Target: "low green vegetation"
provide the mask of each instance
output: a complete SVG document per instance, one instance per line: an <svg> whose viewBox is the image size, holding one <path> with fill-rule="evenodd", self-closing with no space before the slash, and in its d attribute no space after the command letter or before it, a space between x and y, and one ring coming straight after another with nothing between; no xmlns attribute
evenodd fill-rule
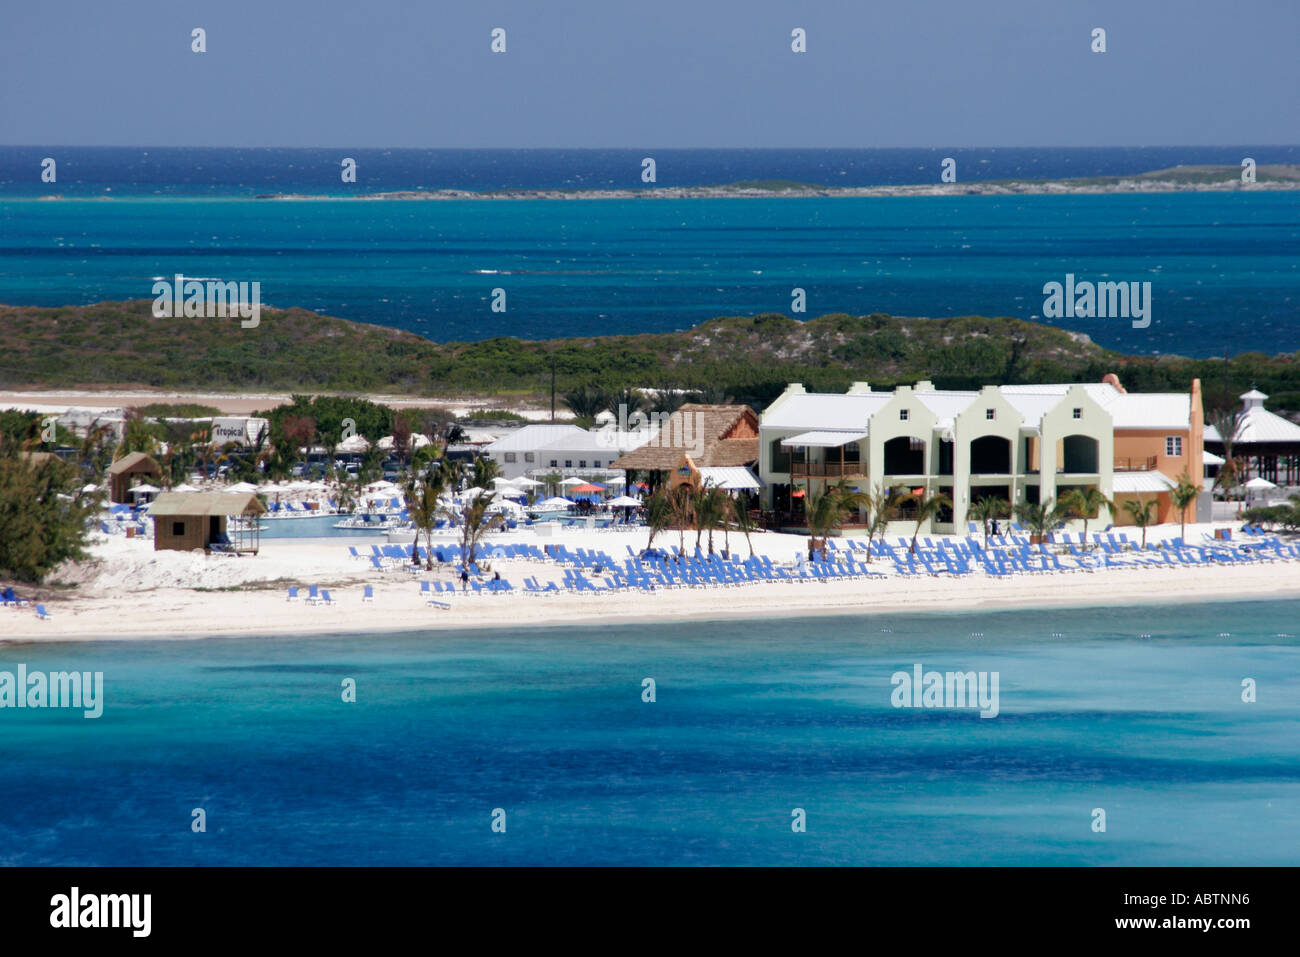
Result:
<svg viewBox="0 0 1300 957"><path fill-rule="evenodd" d="M556 390L567 395L594 388L610 392L626 389L688 390L763 407L791 381L819 391L838 391L861 379L878 389L929 378L938 388L969 389L984 385L1052 381L1095 381L1114 371L1130 391L1184 390L1194 376L1204 380L1207 408L1237 406L1236 396L1255 385L1272 396L1271 407L1283 412L1300 408L1300 355L1240 354L1228 360L1125 356L1062 329L1013 319L971 316L933 319L833 314L801 321L777 314L718 318L681 332L528 341L504 337L469 343L435 343L408 332L318 315L304 310L264 310L260 326L246 331L225 320L153 319L148 300L77 307L0 307L0 328L8 347L0 358L0 387L138 387L246 391L272 389L311 393L428 395L471 394L548 395L554 368ZM336 427L332 417L316 416L322 432ZM358 418L357 431L371 436Z"/></svg>

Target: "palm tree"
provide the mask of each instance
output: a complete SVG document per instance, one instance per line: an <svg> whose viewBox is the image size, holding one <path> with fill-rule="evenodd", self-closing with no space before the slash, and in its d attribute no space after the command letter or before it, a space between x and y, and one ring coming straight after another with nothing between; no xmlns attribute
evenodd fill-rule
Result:
<svg viewBox="0 0 1300 957"><path fill-rule="evenodd" d="M1174 504L1180 511L1181 526L1180 537L1185 541L1186 508L1193 503L1200 494L1201 489L1191 481L1188 473L1184 471L1179 477L1178 484L1171 492L1171 498Z"/></svg>
<svg viewBox="0 0 1300 957"><path fill-rule="evenodd" d="M916 526L908 553L915 553L917 542L922 524L937 515L942 508L951 507L951 499L947 496L940 493L926 494L923 490L921 495L912 494L916 501L916 512L915 516Z"/></svg>
<svg viewBox="0 0 1300 957"><path fill-rule="evenodd" d="M900 494L896 488L884 489L878 484L872 492L863 493L868 514L867 529L867 562L871 562L873 539L878 535L883 539L896 508Z"/></svg>
<svg viewBox="0 0 1300 957"><path fill-rule="evenodd" d="M668 494L672 519L679 531L679 552L684 553L684 533L686 528L694 526L695 518L695 499L692 488L685 483L672 489Z"/></svg>
<svg viewBox="0 0 1300 957"><path fill-rule="evenodd" d="M1038 538L1039 550L1046 552L1046 539L1069 516L1069 508L1060 501L1049 503L1022 503L1016 506L1014 510L1016 517L1030 532L1032 536Z"/></svg>
<svg viewBox="0 0 1300 957"><path fill-rule="evenodd" d="M501 471L499 464L489 456L481 455L474 459L473 466L473 486L487 489L495 478L500 477Z"/></svg>
<svg viewBox="0 0 1300 957"><path fill-rule="evenodd" d="M1091 486L1083 489L1073 489L1062 498L1062 505L1072 514L1083 519L1084 525L1083 532L1084 548L1088 540L1088 524L1091 518L1096 518L1100 513L1100 507L1105 506L1111 513L1115 511L1114 503L1096 488Z"/></svg>
<svg viewBox="0 0 1300 957"><path fill-rule="evenodd" d="M990 523L996 519L1008 517L1009 511L1009 504L1006 500L992 496L985 496L977 501L970 510L970 517L981 523L984 537L984 547L988 548L988 539L990 532Z"/></svg>
<svg viewBox="0 0 1300 957"><path fill-rule="evenodd" d="M745 537L751 559L754 554L751 535L755 528L754 522L746 503L735 499L732 505L732 517L738 529Z"/></svg>
<svg viewBox="0 0 1300 957"><path fill-rule="evenodd" d="M848 488L842 481L808 497L806 507L806 522L810 532L809 547L810 558L819 550L824 550L828 536L840 528L849 514L863 507L868 499L867 495Z"/></svg>
<svg viewBox="0 0 1300 957"><path fill-rule="evenodd" d="M703 532L708 531L708 553L713 555L713 529L720 527L724 520L725 506L718 499L719 490L711 488L694 489L695 506L696 548L698 552Z"/></svg>
<svg viewBox="0 0 1300 957"><path fill-rule="evenodd" d="M462 569L467 570L469 566L475 564L476 553L480 540L485 533L504 524L505 519L502 513L489 514L488 509L496 493L485 491L476 497L462 509Z"/></svg>
<svg viewBox="0 0 1300 957"><path fill-rule="evenodd" d="M423 479L412 477L408 482L406 488L407 505L411 520L416 529L416 537L423 531L426 541L426 570L432 571L432 533L440 516L447 510L440 500L445 491L444 476L440 470L430 469ZM418 563L418 550L415 559L414 563Z"/></svg>
<svg viewBox="0 0 1300 957"><path fill-rule="evenodd" d="M1226 497L1239 482L1241 475L1245 470L1244 463L1237 460L1233 455L1234 447L1239 438L1244 421L1243 412L1220 408L1209 413L1207 419L1220 437L1224 452L1224 463L1215 479L1215 487L1222 489Z"/></svg>
<svg viewBox="0 0 1300 957"><path fill-rule="evenodd" d="M646 501L646 523L649 533L646 549L650 549L656 536L667 528L672 523L672 505L667 494L661 489L649 496Z"/></svg>
<svg viewBox="0 0 1300 957"><path fill-rule="evenodd" d="M563 393L561 397L575 417L582 424L590 423L598 414L609 407L609 396L597 387L584 385L573 391L567 393Z"/></svg>
<svg viewBox="0 0 1300 957"><path fill-rule="evenodd" d="M1123 509L1131 515L1134 525L1142 529L1142 548L1146 547L1146 528L1152 523L1153 517L1152 511L1158 503L1153 499L1142 501L1130 499L1123 502Z"/></svg>

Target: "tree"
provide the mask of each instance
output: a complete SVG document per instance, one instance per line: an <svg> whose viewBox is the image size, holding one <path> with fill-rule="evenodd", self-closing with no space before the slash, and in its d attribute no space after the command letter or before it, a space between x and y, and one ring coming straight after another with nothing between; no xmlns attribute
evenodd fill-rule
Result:
<svg viewBox="0 0 1300 957"><path fill-rule="evenodd" d="M159 450L159 438L155 429L137 409L126 409L122 441L118 445L114 453L115 460L134 452L142 452L149 455L156 455Z"/></svg>
<svg viewBox="0 0 1300 957"><path fill-rule="evenodd" d="M684 553L684 533L686 528L695 526L695 498L692 487L687 484L681 484L671 489L668 496L673 524L677 526L679 533L679 552Z"/></svg>
<svg viewBox="0 0 1300 957"><path fill-rule="evenodd" d="M865 493L868 511L867 530L867 562L871 562L873 541L878 534L883 542L890 522L897 508L898 500L901 496L896 488L884 489L878 485L871 492Z"/></svg>
<svg viewBox="0 0 1300 957"><path fill-rule="evenodd" d="M663 490L658 490L646 499L646 523L649 533L646 549L650 550L656 536L668 527L672 520L672 507L667 495Z"/></svg>
<svg viewBox="0 0 1300 957"><path fill-rule="evenodd" d="M1021 503L1014 508L1016 518L1029 530L1032 536L1038 538L1040 550L1046 552L1046 539L1063 523L1070 513L1068 508L1062 501L1047 503Z"/></svg>
<svg viewBox="0 0 1300 957"><path fill-rule="evenodd" d="M1180 512L1181 525L1180 536L1185 542L1186 510L1199 496L1201 489L1192 482L1188 473L1184 471L1179 477L1178 484L1171 492L1171 499Z"/></svg>
<svg viewBox="0 0 1300 957"><path fill-rule="evenodd" d="M562 394L562 399L579 422L583 424L588 424L601 412L609 408L609 396L597 387L585 385L570 392Z"/></svg>
<svg viewBox="0 0 1300 957"><path fill-rule="evenodd" d="M810 532L809 547L810 559L818 551L824 551L827 537L840 528L850 513L863 507L868 498L866 494L847 488L842 480L835 485L828 487L821 492L808 496L806 506L806 522Z"/></svg>
<svg viewBox="0 0 1300 957"><path fill-rule="evenodd" d="M478 455L473 462L473 486L488 489L493 479L501 476L501 469L496 461L485 455Z"/></svg>
<svg viewBox="0 0 1300 957"><path fill-rule="evenodd" d="M754 553L751 536L755 528L754 520L746 502L738 499L733 501L732 516L738 530L744 535L749 551L749 556L753 559Z"/></svg>
<svg viewBox="0 0 1300 957"><path fill-rule="evenodd" d="M1153 510L1157 504L1155 500L1151 499L1143 501L1130 499L1123 502L1123 509L1129 513L1133 520L1134 525L1142 530L1142 549L1146 546L1146 529L1153 521Z"/></svg>
<svg viewBox="0 0 1300 957"><path fill-rule="evenodd" d="M1219 435L1223 448L1225 461L1215 479L1214 487L1222 490L1226 498L1239 483L1246 470L1245 463L1233 457L1233 450L1239 438L1244 421L1243 412L1229 409L1218 409L1210 412L1206 418Z"/></svg>
<svg viewBox="0 0 1300 957"><path fill-rule="evenodd" d="M84 558L89 523L101 507L102 492L81 493L82 477L75 467L56 458L37 462L22 456L15 442L0 439L0 574L24 581L39 582L64 560Z"/></svg>
<svg viewBox="0 0 1300 957"><path fill-rule="evenodd" d="M444 472L435 469L429 471L424 478L412 477L406 485L407 508L418 537L422 531L426 541L426 570L432 570L432 534L439 518L447 512L441 500L446 490Z"/></svg>
<svg viewBox="0 0 1300 957"><path fill-rule="evenodd" d="M505 520L504 515L500 513L490 514L488 510L495 496L493 492L484 491L477 496L462 509L462 569L466 570L476 562L476 552L481 539L486 533L503 525Z"/></svg>
<svg viewBox="0 0 1300 957"><path fill-rule="evenodd" d="M706 531L708 535L708 555L714 554L713 536L714 530L720 527L725 527L730 511L730 499L723 490L710 487L702 487L695 491L695 508L697 539L696 548L698 552L701 534Z"/></svg>
<svg viewBox="0 0 1300 957"><path fill-rule="evenodd" d="M972 507L969 514L971 518L981 523L984 537L984 545L987 549L991 522L998 519L1007 517L1010 513L1010 506L1006 500L992 496L985 496L978 500Z"/></svg>
<svg viewBox="0 0 1300 957"><path fill-rule="evenodd" d="M1115 509L1114 503L1108 499L1096 487L1089 487L1082 489L1075 489L1066 494L1062 499L1062 504L1072 514L1083 519L1084 524L1083 537L1086 549L1088 538L1088 525L1090 520L1097 517L1100 513L1100 508L1104 506L1113 513Z"/></svg>
<svg viewBox="0 0 1300 957"><path fill-rule="evenodd" d="M916 512L915 516L916 526L909 550L910 553L915 553L917 541L922 524L939 513L941 509L951 506L951 501L948 496L939 493L927 494L923 491L920 496L913 495L916 500Z"/></svg>

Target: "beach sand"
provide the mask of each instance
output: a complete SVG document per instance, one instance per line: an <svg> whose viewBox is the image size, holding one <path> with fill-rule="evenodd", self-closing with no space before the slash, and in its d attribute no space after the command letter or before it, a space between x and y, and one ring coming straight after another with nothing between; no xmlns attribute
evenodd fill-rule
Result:
<svg viewBox="0 0 1300 957"><path fill-rule="evenodd" d="M419 590L419 578L453 582L459 573L446 565L414 577L405 569L381 572L348 556L347 545L357 539L263 539L259 556L234 557L152 551L152 541L96 534L92 560L60 571L53 580L64 585L37 592L53 617L40 621L30 608L0 611L4 639L42 641L259 635L272 636L421 631L497 627L512 628L678 620L702 622L726 618L976 610L1037 607L1045 610L1044 630L1050 630L1050 607L1135 605L1210 600L1300 598L1300 562L1236 566L1116 569L993 579L979 573L961 577L898 577L887 560L872 564L885 578L852 581L773 583L591 595L455 595L448 611L428 606ZM637 552L646 545L646 531L604 532L583 529L545 538L527 530L493 536L491 542L524 542L602 549L620 565L628 544ZM518 590L527 576L562 582L563 568L556 563L512 560L492 564ZM806 548L802 536L762 533L753 536L754 551L786 563ZM318 607L285 600L288 585L328 587L336 604ZM1180 534L1179 525L1148 530L1151 541ZM749 552L742 536L732 536L732 549L743 556ZM1188 541L1198 541L1208 526L1187 526ZM676 532L656 538L658 548L678 544ZM364 584L373 585L374 602L362 602ZM596 585L604 576L587 575Z"/></svg>

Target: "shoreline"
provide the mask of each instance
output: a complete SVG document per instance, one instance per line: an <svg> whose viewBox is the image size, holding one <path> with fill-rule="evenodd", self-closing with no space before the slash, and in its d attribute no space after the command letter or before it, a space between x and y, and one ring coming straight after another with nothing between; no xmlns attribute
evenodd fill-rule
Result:
<svg viewBox="0 0 1300 957"><path fill-rule="evenodd" d="M1300 581L1291 581L1290 562L1167 568L1133 567L990 580L980 573L959 577L899 577L888 562L871 563L884 577L862 580L778 582L648 592L620 591L606 595L443 595L451 609L427 607L418 581L455 581L447 566L412 577L405 569L380 573L347 557L344 539L268 540L257 558L204 557L181 552L155 553L148 541L106 538L96 542L96 559L55 576L77 593L43 592L52 619L39 621L30 608L0 610L6 629L0 644L152 640L192 640L214 637L317 637L338 634L412 634L509 629L522 636L534 627L590 627L763 619L814 619L859 615L953 614L960 616L1011 609L1053 610L1098 607L1153 608L1171 604L1300 599ZM645 545L646 533L576 533L557 540L570 546L603 548L613 556ZM561 579L561 566L551 562L508 560L493 565L520 593L524 577L535 576L542 582ZM783 562L806 544L803 536L767 532L754 535L755 552ZM334 606L311 606L284 598L290 585L316 584L331 591ZM374 602L361 601L362 584L374 588ZM1157 530L1170 538L1180 532L1177 525ZM517 535L494 542L535 540ZM732 542L736 553L747 554L746 546Z"/></svg>

